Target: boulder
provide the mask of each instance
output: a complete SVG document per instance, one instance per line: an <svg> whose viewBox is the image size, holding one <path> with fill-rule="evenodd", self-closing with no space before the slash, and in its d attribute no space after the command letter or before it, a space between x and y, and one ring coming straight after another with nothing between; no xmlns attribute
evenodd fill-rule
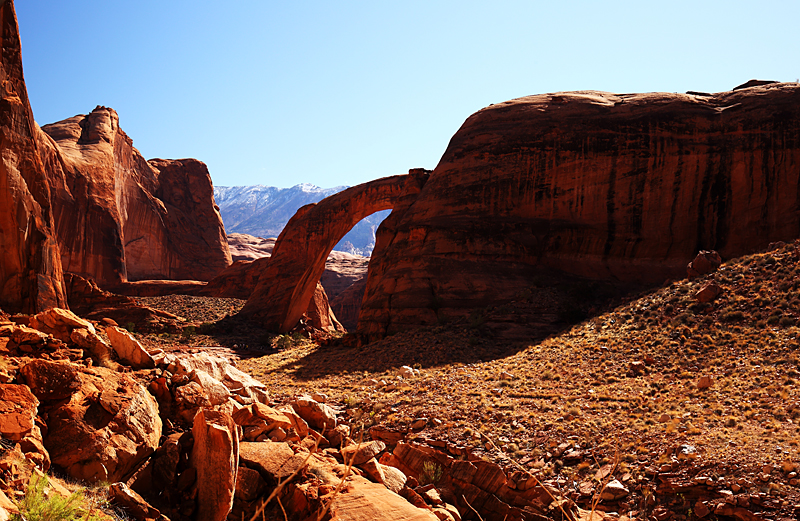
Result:
<svg viewBox="0 0 800 521"><path fill-rule="evenodd" d="M718 269L722 262L720 255L715 251L700 251L692 262L689 263L687 267L687 277L690 279L698 277L715 271Z"/></svg>
<svg viewBox="0 0 800 521"><path fill-rule="evenodd" d="M196 370L192 372L192 382L196 383L200 386L205 397L210 405L215 406L221 405L227 403L231 396L231 394L226 386L203 370Z"/></svg>
<svg viewBox="0 0 800 521"><path fill-rule="evenodd" d="M58 308L53 308L33 316L30 321L30 326L40 331L51 335L56 338L65 342L69 342L72 331L76 329L86 329L92 333L96 333L94 326L89 322L79 317L69 310Z"/></svg>
<svg viewBox="0 0 800 521"><path fill-rule="evenodd" d="M4 438L14 441L18 441L30 434L35 426L35 419L38 413L39 401L28 386L13 384L0 384L0 434Z"/></svg>
<svg viewBox="0 0 800 521"><path fill-rule="evenodd" d="M47 341L48 335L36 329L24 326L17 327L14 327L11 333L11 340L18 345L42 345Z"/></svg>
<svg viewBox="0 0 800 521"><path fill-rule="evenodd" d="M106 343L92 330L84 329L75 329L70 333L70 338L73 343L79 347L89 352L94 363L101 366L113 368L117 366L111 362L110 349Z"/></svg>
<svg viewBox="0 0 800 521"><path fill-rule="evenodd" d="M266 482L273 485L279 481L289 476L304 464L305 458L304 453L296 454L286 442L241 442L239 455L241 464L257 471Z"/></svg>
<svg viewBox="0 0 800 521"><path fill-rule="evenodd" d="M139 494L132 490L124 483L119 482L109 485L108 490L108 499L115 505L121 508L128 514L138 521L155 520L160 518L161 513L144 500Z"/></svg>
<svg viewBox="0 0 800 521"><path fill-rule="evenodd" d="M333 409L328 405L315 401L309 396L301 396L291 404L295 412L313 428L324 432L335 428L337 424L336 415Z"/></svg>
<svg viewBox="0 0 800 521"><path fill-rule="evenodd" d="M239 467L236 484L235 498L245 501L252 502L259 498L267 489L266 483L257 471L246 467Z"/></svg>
<svg viewBox="0 0 800 521"><path fill-rule="evenodd" d="M129 375L104 368L94 367L80 369L81 387L71 395L69 401L48 408L48 432L43 442L50 455L53 463L59 466L72 478L84 480L92 483L100 481L113 482L121 481L158 447L161 435L162 425L157 402L146 389Z"/></svg>
<svg viewBox="0 0 800 521"><path fill-rule="evenodd" d="M59 362L40 359L35 359L20 368L20 372L29 387L39 400L44 401L62 400L70 398L72 394L79 390L82 382L80 374L76 365L66 362Z"/></svg>
<svg viewBox="0 0 800 521"><path fill-rule="evenodd" d="M694 297L698 302L702 303L706 303L710 302L714 300L722 293L722 289L719 285L712 281L704 286L696 293Z"/></svg>
<svg viewBox="0 0 800 521"><path fill-rule="evenodd" d="M197 521L224 521L233 506L236 483L239 455L239 441L238 428L229 414L201 409L195 417L192 429L194 440L192 448L191 463L197 472Z"/></svg>
<svg viewBox="0 0 800 521"><path fill-rule="evenodd" d="M255 402L264 403L269 402L269 394L265 385L237 368L226 359L201 352L188 355L170 356L164 362L170 371L177 376L185 375L201 384L200 378L212 387L217 388L217 385L201 377L195 379L195 372L201 370L227 389L216 389L218 394L225 394L229 397L234 394Z"/></svg>
<svg viewBox="0 0 800 521"><path fill-rule="evenodd" d="M146 369L155 368L155 363L153 359L147 351L142 346L127 330L113 326L109 326L105 331L108 337L112 347L121 361L135 369Z"/></svg>
<svg viewBox="0 0 800 521"><path fill-rule="evenodd" d="M357 466L365 463L379 454L386 448L386 444L381 441L370 441L341 448L341 453L346 463L351 463Z"/></svg>

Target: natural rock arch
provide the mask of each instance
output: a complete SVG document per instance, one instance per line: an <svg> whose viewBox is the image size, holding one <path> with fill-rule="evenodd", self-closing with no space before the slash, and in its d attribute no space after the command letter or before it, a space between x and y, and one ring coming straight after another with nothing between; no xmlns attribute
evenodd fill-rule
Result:
<svg viewBox="0 0 800 521"><path fill-rule="evenodd" d="M386 177L349 188L317 203L304 206L292 217L278 238L269 261L259 279L257 285L240 314L253 320L268 329L283 332L291 330L298 322L306 310L325 267L325 261L333 248L353 226L366 217L378 211L395 208L398 204L416 196L424 185L428 175L424 169L411 169L408 174Z"/></svg>

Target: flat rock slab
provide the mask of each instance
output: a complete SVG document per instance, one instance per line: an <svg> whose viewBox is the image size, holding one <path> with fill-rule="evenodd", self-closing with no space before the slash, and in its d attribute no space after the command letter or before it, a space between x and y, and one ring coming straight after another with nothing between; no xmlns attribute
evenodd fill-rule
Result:
<svg viewBox="0 0 800 521"><path fill-rule="evenodd" d="M305 454L295 454L288 444L283 442L240 442L239 456L241 464L258 471L267 482L274 482L290 475L301 466L305 460Z"/></svg>
<svg viewBox="0 0 800 521"><path fill-rule="evenodd" d="M331 508L331 521L438 521L439 519L433 512L415 507L405 499L391 491L382 485L374 483L360 476L352 476L346 485L333 501Z"/></svg>

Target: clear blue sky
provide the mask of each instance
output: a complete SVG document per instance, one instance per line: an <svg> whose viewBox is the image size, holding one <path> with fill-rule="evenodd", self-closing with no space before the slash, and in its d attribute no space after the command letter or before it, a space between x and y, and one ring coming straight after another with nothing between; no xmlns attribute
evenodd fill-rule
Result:
<svg viewBox="0 0 800 521"><path fill-rule="evenodd" d="M418 167L435 168L451 137L470 114L492 103L536 93L590 89L618 92L671 91L725 91L752 78L794 81L800 76L800 1L645 1L402 1L217 1L17 0L26 81L37 123L44 124L91 111L98 104L116 108L122 126L146 158L195 157L208 163L215 185L263 184L284 187L307 181L321 186L351 185Z"/></svg>

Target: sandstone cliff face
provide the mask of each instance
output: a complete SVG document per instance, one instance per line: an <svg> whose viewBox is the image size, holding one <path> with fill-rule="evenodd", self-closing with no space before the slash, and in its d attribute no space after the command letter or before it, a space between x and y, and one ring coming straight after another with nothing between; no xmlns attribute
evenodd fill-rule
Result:
<svg viewBox="0 0 800 521"><path fill-rule="evenodd" d="M13 2L0 3L0 30L2 34L0 45L0 164L0 260L0 305L5 311L31 313L54 307L66 307L66 302L58 246L54 232L50 201L50 194L37 140L38 127L33 119L23 75L18 27Z"/></svg>
<svg viewBox="0 0 800 521"><path fill-rule="evenodd" d="M231 262L221 218L214 204L210 177L204 164L195 160L154 160L148 163L132 145L132 141L119 126L119 117L112 108L98 107L88 115L79 115L41 128L48 135L39 137L49 162L47 171L53 191L53 204L64 270L95 279L101 286L113 286L128 280L157 279L186 279L209 280Z"/></svg>
<svg viewBox="0 0 800 521"><path fill-rule="evenodd" d="M687 263L698 250L715 249L727 258L765 247L769 242L794 238L800 233L800 87L795 84L771 84L711 95L649 94L618 95L599 92L575 92L532 96L490 106L471 116L453 138L440 162L416 200L404 212L396 208L379 231L358 328L360 333L376 337L414 325L427 324L510 298L543 273L640 284L660 283L667 277L681 276Z"/></svg>
<svg viewBox="0 0 800 521"><path fill-rule="evenodd" d="M211 178L206 165L195 159L166 160L154 159L147 162L158 171L158 187L154 195L162 201L167 211L166 225L169 249L169 279L182 280L210 280L232 263L224 226L218 209L215 204Z"/></svg>

